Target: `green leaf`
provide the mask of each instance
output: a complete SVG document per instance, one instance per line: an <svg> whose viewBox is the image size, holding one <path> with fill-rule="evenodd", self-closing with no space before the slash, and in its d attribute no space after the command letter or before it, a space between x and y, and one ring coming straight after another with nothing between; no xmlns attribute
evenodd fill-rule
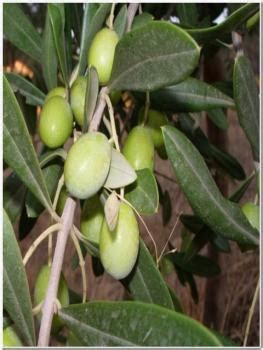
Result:
<svg viewBox="0 0 263 350"><path fill-rule="evenodd" d="M199 255L195 255L191 260L187 261L185 261L185 253L178 252L173 254L168 254L167 257L173 261L175 265L177 265L182 269L190 273L203 277L212 277L219 274L220 272L220 268L215 262L208 258L204 256Z"/></svg>
<svg viewBox="0 0 263 350"><path fill-rule="evenodd" d="M178 112L196 112L205 110L209 110L217 108L223 108L234 107L234 101L229 97L213 86L195 78L189 77L181 83L158 90L151 93L151 105L156 108Z"/></svg>
<svg viewBox="0 0 263 350"><path fill-rule="evenodd" d="M184 134L175 128L170 126L162 127L167 154L172 164L175 171L177 180L181 188L194 211L204 222L208 226L216 233L229 239L234 240L240 243L248 243L258 245L258 236L257 232L249 223L238 206L223 197L216 185L202 157L197 150Z"/></svg>
<svg viewBox="0 0 263 350"><path fill-rule="evenodd" d="M124 34L126 30L127 24L127 6L125 3L121 8L119 12L114 21L114 22L113 26L115 31L118 35L119 38L121 38Z"/></svg>
<svg viewBox="0 0 263 350"><path fill-rule="evenodd" d="M176 7L177 14L180 20L180 24L186 26L190 27L194 27L197 26L198 22L198 13L197 4L195 3L178 3L177 2Z"/></svg>
<svg viewBox="0 0 263 350"><path fill-rule="evenodd" d="M175 311L182 313L183 313L182 305L181 304L179 299L175 293L173 289L168 286L168 289L173 302L174 307Z"/></svg>
<svg viewBox="0 0 263 350"><path fill-rule="evenodd" d="M113 189L124 187L131 184L132 183L137 179L137 175L136 173L124 156L119 152L112 148L112 152L110 168L105 184L104 182L104 187L110 188Z"/></svg>
<svg viewBox="0 0 263 350"><path fill-rule="evenodd" d="M221 108L218 108L210 110L207 113L208 118L220 129L223 130L227 130L227 129L229 125L227 118L224 112Z"/></svg>
<svg viewBox="0 0 263 350"><path fill-rule="evenodd" d="M45 94L29 81L21 76L17 74L11 73L6 73L5 75L7 79L11 85L14 92L15 92L19 91L25 98L26 96L26 103L35 106L39 106L43 105L45 97Z"/></svg>
<svg viewBox="0 0 263 350"><path fill-rule="evenodd" d="M36 223L38 218L30 218L27 216L26 207L24 206L22 210L22 212L19 219L18 236L19 240L23 240L32 230Z"/></svg>
<svg viewBox="0 0 263 350"><path fill-rule="evenodd" d="M157 184L154 175L150 169L147 168L136 171L137 175L137 180L127 188L125 197L137 210L140 214L145 215L150 215L156 213L158 210L159 198L159 194Z"/></svg>
<svg viewBox="0 0 263 350"><path fill-rule="evenodd" d="M84 112L85 110L83 126L82 132L87 132L88 130L89 125L94 113L98 96L99 88L99 80L96 68L92 67L89 67L88 72L86 90Z"/></svg>
<svg viewBox="0 0 263 350"><path fill-rule="evenodd" d="M209 330L214 334L223 345L225 347L238 347L241 345L239 344L238 344L228 337L219 333L219 332L213 329Z"/></svg>
<svg viewBox="0 0 263 350"><path fill-rule="evenodd" d="M170 309L174 309L173 303L166 284L163 279L161 274L157 268L156 264L144 243L142 239L140 239L139 253L137 261L135 266L132 272L126 279L122 281L125 286L130 292L134 300L139 301L156 304L163 306Z"/></svg>
<svg viewBox="0 0 263 350"><path fill-rule="evenodd" d="M51 202L37 158L35 151L22 114L13 92L6 78L4 76L3 83L3 106L4 104L3 113L3 140L4 158L6 162L17 174L24 183L34 194L44 206L45 208L50 209L51 207Z"/></svg>
<svg viewBox="0 0 263 350"><path fill-rule="evenodd" d="M106 17L110 11L111 5L110 3L103 4L91 3L86 3L85 6L83 21L81 39L80 49L79 66L79 75L84 75L87 64L88 51L92 40L95 35L100 29L104 22Z"/></svg>
<svg viewBox="0 0 263 350"><path fill-rule="evenodd" d="M57 158L58 157L65 161L65 160L67 156L67 152L62 148L56 148L58 149L48 151L41 155L40 158L39 163L40 161L40 165L42 168L51 161Z"/></svg>
<svg viewBox="0 0 263 350"><path fill-rule="evenodd" d="M248 19L252 15L258 10L258 4L254 3L248 3L238 9L229 16L227 17L225 21L217 25L205 28L188 29L187 32L196 40L200 43L205 43L210 41L214 41L219 38L220 38L227 33L230 33L238 27Z"/></svg>
<svg viewBox="0 0 263 350"><path fill-rule="evenodd" d="M14 223L17 218L20 214L21 213L24 202L24 200L26 189L25 185L23 184L19 178L15 173L11 173L5 180L3 186L3 200L4 208L12 223Z"/></svg>
<svg viewBox="0 0 263 350"><path fill-rule="evenodd" d="M157 89L167 85L175 84L190 75L198 63L200 49L195 42L185 31L178 27L164 21L153 21L124 35L118 43L116 47L115 56L112 71L112 75L109 84L110 90L128 90L149 91Z"/></svg>
<svg viewBox="0 0 263 350"><path fill-rule="evenodd" d="M53 38L57 54L58 60L63 78L65 84L68 85L69 69L67 59L66 49L65 42L65 31L64 33L65 25L65 15L64 4L60 3L58 4L52 3L48 3L48 14L50 21L52 29L53 34Z"/></svg>
<svg viewBox="0 0 263 350"><path fill-rule="evenodd" d="M254 178L255 177L255 173L253 173L243 181L238 188L238 189L233 192L229 198L229 200L230 200L237 203L240 201L245 193L251 182Z"/></svg>
<svg viewBox="0 0 263 350"><path fill-rule="evenodd" d="M182 269L177 265L175 265L178 278L181 283L185 286L187 282L189 285L191 293L191 296L194 302L197 304L199 300L199 296L197 288L196 282L192 274Z"/></svg>
<svg viewBox="0 0 263 350"><path fill-rule="evenodd" d="M51 25L48 13L48 8L47 6L45 21L45 25L43 34L42 45L42 59L41 59L43 75L46 85L49 91L56 87L57 87L57 74L58 66L56 49Z"/></svg>
<svg viewBox="0 0 263 350"><path fill-rule="evenodd" d="M3 304L4 308L8 313L27 345L31 346L35 346L35 338L34 325L32 311L32 307L28 283L19 247L10 221L4 209L3 214L3 264L4 262L3 271Z"/></svg>
<svg viewBox="0 0 263 350"><path fill-rule="evenodd" d="M80 305L74 305L64 308L59 311L59 316L74 333L80 339L82 339L82 344L88 346L194 346L199 346L203 345L218 346L222 344L211 332L198 322L186 316L156 305L137 302L130 302L92 302Z"/></svg>
<svg viewBox="0 0 263 350"><path fill-rule="evenodd" d="M234 68L233 80L234 90L234 98L236 103L238 114L240 124L244 131L251 145L255 159L259 161L259 149L260 145L259 140L259 98L255 79L252 67L249 59L244 56L238 56L235 61Z"/></svg>
<svg viewBox="0 0 263 350"><path fill-rule="evenodd" d="M153 15L147 12L142 12L142 13L134 17L134 19L132 25L132 30L139 28L147 24L153 20L154 19Z"/></svg>
<svg viewBox="0 0 263 350"><path fill-rule="evenodd" d="M13 44L32 58L38 62L41 62L41 38L37 31L28 18L24 13L18 4L6 3L3 6L3 31L6 38Z"/></svg>

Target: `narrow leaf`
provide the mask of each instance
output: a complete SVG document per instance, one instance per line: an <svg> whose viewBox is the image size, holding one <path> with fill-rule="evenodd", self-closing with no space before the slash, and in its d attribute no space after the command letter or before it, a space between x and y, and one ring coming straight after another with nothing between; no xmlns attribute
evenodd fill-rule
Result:
<svg viewBox="0 0 263 350"><path fill-rule="evenodd" d="M40 165L42 168L51 161L57 158L58 157L65 161L65 160L67 156L67 152L62 148L56 148L58 149L48 151L41 155L39 161Z"/></svg>
<svg viewBox="0 0 263 350"><path fill-rule="evenodd" d="M28 18L24 13L21 8L18 4L10 3L3 3L3 28L4 36L13 44L32 58L38 62L41 62L41 38L37 31Z"/></svg>
<svg viewBox="0 0 263 350"><path fill-rule="evenodd" d="M113 26L115 31L118 35L119 38L121 38L124 34L126 30L127 24L127 6L125 3L121 8L119 12L114 21L114 25Z"/></svg>
<svg viewBox="0 0 263 350"><path fill-rule="evenodd" d="M144 243L141 238L140 242L138 259L137 260L135 267L130 275L126 279L122 281L125 286L130 292L134 300L139 301L156 304L160 305L169 309L174 309L172 300L167 286L152 257Z"/></svg>
<svg viewBox="0 0 263 350"><path fill-rule="evenodd" d="M154 19L153 15L147 12L142 12L142 13L134 17L134 19L132 25L132 30L136 29L145 25L153 20L155 20Z"/></svg>
<svg viewBox="0 0 263 350"><path fill-rule="evenodd" d="M259 98L255 79L252 67L249 59L244 56L240 56L236 58L234 66L233 85L234 83L234 98L236 103L238 114L240 124L244 131L251 145L253 152L255 160L259 160L259 149L260 145L259 140Z"/></svg>
<svg viewBox="0 0 263 350"><path fill-rule="evenodd" d="M12 223L14 223L17 218L20 214L22 210L24 202L24 200L26 189L25 185L23 183L15 173L11 173L5 180L3 186L3 200L4 208Z"/></svg>
<svg viewBox="0 0 263 350"><path fill-rule="evenodd" d="M3 271L3 304L4 308L8 313L27 345L31 346L35 346L35 338L34 325L32 311L32 307L29 288L25 270L23 264L21 255L11 223L5 211L3 211L3 264L4 262Z"/></svg>
<svg viewBox="0 0 263 350"><path fill-rule="evenodd" d="M26 96L26 103L35 106L39 106L43 105L45 97L45 94L29 81L21 76L17 74L11 73L6 73L5 75L7 79L11 85L14 92L15 92L19 91L25 98Z"/></svg>
<svg viewBox="0 0 263 350"><path fill-rule="evenodd" d="M94 112L95 110L97 100L99 89L99 81L97 72L95 67L89 67L88 71L87 82L85 98L85 104L84 109L85 113L84 115L83 132L87 131Z"/></svg>
<svg viewBox="0 0 263 350"><path fill-rule="evenodd" d="M164 86L174 84L181 81L191 74L198 63L200 49L195 42L185 31L178 27L164 21L153 21L124 35L116 46L115 56L112 70L112 74L109 85L110 90L122 90L126 89L130 90L147 91L155 90Z"/></svg>
<svg viewBox="0 0 263 350"><path fill-rule="evenodd" d="M156 305L137 302L92 302L85 304L73 305L59 310L59 316L81 341L83 345L90 346L161 346L221 346L220 341L207 329L203 325L192 319L181 314Z"/></svg>
<svg viewBox="0 0 263 350"><path fill-rule="evenodd" d="M229 200L230 200L237 203L240 201L248 188L251 182L254 178L255 177L255 173L253 173L248 177L246 178L234 192L230 195Z"/></svg>
<svg viewBox="0 0 263 350"><path fill-rule="evenodd" d="M208 118L220 129L223 130L227 130L227 129L229 125L228 121L224 112L221 108L218 108L210 110L207 113Z"/></svg>
<svg viewBox="0 0 263 350"><path fill-rule="evenodd" d="M138 211L141 215L150 215L156 213L158 210L159 198L159 194L157 184L154 175L150 169L146 168L141 170L136 171L137 175L137 180L131 185L127 188L127 191L125 197Z"/></svg>
<svg viewBox="0 0 263 350"><path fill-rule="evenodd" d="M178 3L177 5L176 3L176 8L177 14L180 20L180 24L186 26L190 27L194 27L197 26L198 22L198 18L199 14L198 13L197 4L195 3Z"/></svg>
<svg viewBox="0 0 263 350"><path fill-rule="evenodd" d="M120 205L120 201L119 201L117 196L115 192L112 192L107 199L105 203L104 208L105 217L109 230L112 231L114 230L118 222L118 218Z"/></svg>
<svg viewBox="0 0 263 350"><path fill-rule="evenodd" d="M112 156L111 161L110 168L104 187L107 187L113 189L124 187L132 183L137 179L137 175L136 173L124 156L119 152L114 149L112 149Z"/></svg>
<svg viewBox="0 0 263 350"><path fill-rule="evenodd" d="M175 128L170 126L166 126L162 128L166 147L166 151L175 171L177 180L181 188L193 209L196 214L215 232L229 239L234 240L240 243L248 243L258 245L258 236L257 232L249 223L238 206L223 197L216 185L202 157L192 143L187 139L185 135Z"/></svg>
<svg viewBox="0 0 263 350"><path fill-rule="evenodd" d="M22 114L13 92L6 78L4 76L3 87L3 100L4 104L3 113L3 140L4 158L6 162L17 174L20 178L46 208L50 210L51 204L49 196L43 177L31 139L29 134Z"/></svg>

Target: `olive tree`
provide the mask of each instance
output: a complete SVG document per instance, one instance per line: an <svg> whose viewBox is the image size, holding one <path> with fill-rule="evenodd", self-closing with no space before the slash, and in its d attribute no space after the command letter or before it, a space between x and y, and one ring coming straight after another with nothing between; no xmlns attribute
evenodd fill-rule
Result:
<svg viewBox="0 0 263 350"><path fill-rule="evenodd" d="M194 299L197 293L194 275L206 277L217 275L221 270L216 262L201 254L199 250L210 244L218 251L229 253L229 241L235 241L242 251L257 250L259 245L259 215L258 198L242 207L238 204L253 179L258 176L259 148L259 103L257 87L250 61L243 48L242 35L258 26L259 8L257 4L236 5L216 4L173 4L169 8L178 21L165 12L162 4L101 4L97 3L75 4L37 4L44 15L44 24L36 29L20 5L8 3L3 5L4 38L27 55L34 75L33 81L13 72L5 72L3 79L3 149L5 173L3 227L4 345L49 346L51 333L65 345L106 346L221 346L233 344L231 340L186 315L174 290L168 287L163 275L164 266L176 271L180 283L190 285ZM155 173L156 156L163 159L174 168L175 180L193 210L192 214L181 213L179 218L188 233L188 241L180 247L174 247L171 240L163 247L157 246L154 234L145 223L144 216L155 215L161 206L165 216L170 196L163 192ZM216 129L226 131L228 127L227 108L236 109L239 120L253 152L255 168L252 174L247 175L239 161L210 140L203 131L200 122L207 116ZM86 254L100 261L102 270L121 282L129 295L129 300L115 301L87 301ZM204 59L223 47L235 54L230 81L221 80L215 84L205 82L202 72ZM70 290L61 271L68 239L73 242L82 277L82 296ZM41 267L31 296L25 269L37 248L48 239L47 264ZM29 233L36 220L45 211L51 219L22 258L18 241ZM213 178L211 170L214 166L236 182L236 191L229 196L224 195ZM144 227L151 240L150 251L140 236L140 227ZM211 21L222 12L223 7L227 7L229 14L220 24ZM123 97L126 93L133 102L132 108L123 108ZM79 224L73 224L78 202L81 212ZM36 135L40 140L40 148L33 142ZM201 11L205 7L211 12L207 17ZM157 15L160 6L163 18ZM128 134L123 142L123 131Z"/></svg>

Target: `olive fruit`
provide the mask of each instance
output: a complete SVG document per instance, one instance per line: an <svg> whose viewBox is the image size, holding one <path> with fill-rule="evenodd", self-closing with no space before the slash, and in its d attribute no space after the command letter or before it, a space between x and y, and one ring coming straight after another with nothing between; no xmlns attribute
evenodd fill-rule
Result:
<svg viewBox="0 0 263 350"><path fill-rule="evenodd" d="M145 127L149 130L150 134L151 137L154 144L155 148L159 148L164 145L163 135L162 134L161 127L167 124L168 120L166 114L162 112L153 109L149 109L147 117L147 121ZM139 116L139 121L143 121L145 109L144 111L144 108L140 111Z"/></svg>
<svg viewBox="0 0 263 350"><path fill-rule="evenodd" d="M96 195L86 200L85 200L83 208L81 215L80 229L83 235L85 235L87 239L94 243L99 244L99 242L100 232L104 216L104 213L103 208L98 195Z"/></svg>
<svg viewBox="0 0 263 350"><path fill-rule="evenodd" d="M39 130L40 137L43 143L50 148L56 148L62 146L67 140L71 134L73 125L73 118L70 106L66 100L60 96L54 96L49 99L44 105L40 115Z"/></svg>
<svg viewBox="0 0 263 350"><path fill-rule="evenodd" d="M91 132L81 136L73 145L70 149L67 156L64 167L64 172L65 184L70 194L75 197L81 199L85 199L91 197L98 192L105 182L109 171L111 159L111 146L106 136L99 132Z"/></svg>
<svg viewBox="0 0 263 350"><path fill-rule="evenodd" d="M65 98L66 98L66 88L62 87L57 87L53 89L47 94L47 95L45 99L45 103L46 102L51 98L55 96L59 96Z"/></svg>
<svg viewBox="0 0 263 350"><path fill-rule="evenodd" d="M104 28L97 33L92 41L89 51L88 56L88 65L93 66L96 68L98 75L100 84L104 85L107 84L110 78L112 69L115 51L115 48L119 40L118 36L116 32L108 28Z"/></svg>
<svg viewBox="0 0 263 350"><path fill-rule="evenodd" d="M20 339L16 333L13 327L11 326L7 326L3 331L3 344L4 346L17 347L23 347L23 345Z"/></svg>
<svg viewBox="0 0 263 350"><path fill-rule="evenodd" d="M241 209L250 223L252 227L253 227L259 231L259 220L260 222L259 215L260 217L259 210L259 206L256 205L256 204L249 202L245 204L244 204Z"/></svg>
<svg viewBox="0 0 263 350"><path fill-rule="evenodd" d="M135 264L137 258L139 246L139 230L137 221L133 211L126 203L120 203L118 222L114 230L110 231L107 224L106 219L104 219L100 236L100 256L103 267L108 273L116 279L123 279L130 273Z"/></svg>
<svg viewBox="0 0 263 350"><path fill-rule="evenodd" d="M56 212L57 212L59 216L61 216L63 212L66 201L68 197L68 193L65 186L63 186L60 192L60 193L57 204L56 208Z"/></svg>
<svg viewBox="0 0 263 350"><path fill-rule="evenodd" d="M148 130L142 126L135 126L130 132L124 143L123 150L123 154L129 162L132 167L136 170L139 170L144 168L148 168L153 170L154 164L154 146Z"/></svg>
<svg viewBox="0 0 263 350"><path fill-rule="evenodd" d="M38 274L35 285L34 294L34 302L35 306L39 305L40 303L44 301L46 294L49 280L51 271L51 267L47 265L44 265ZM62 307L70 305L69 304L69 293L67 285L63 275L61 275L59 283L59 285L57 297ZM63 324L57 316L58 315L54 315L53 321L52 324L52 328L53 332L56 332Z"/></svg>
<svg viewBox="0 0 263 350"><path fill-rule="evenodd" d="M75 118L77 122L80 126L83 126L84 120L85 97L86 91L87 82L87 78L83 76L79 76L75 81L72 86L70 94L70 102L73 113Z"/></svg>

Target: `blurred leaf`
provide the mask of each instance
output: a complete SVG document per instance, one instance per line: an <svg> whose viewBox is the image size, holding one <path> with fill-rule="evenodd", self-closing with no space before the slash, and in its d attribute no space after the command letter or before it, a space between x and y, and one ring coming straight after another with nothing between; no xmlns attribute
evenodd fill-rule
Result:
<svg viewBox="0 0 263 350"><path fill-rule="evenodd" d="M64 28L65 36L65 47L66 57L66 61L68 65L69 72L71 72L72 68L72 47L73 43L72 36L73 22L72 24L73 18L72 19L73 13L73 8L74 4L66 3L64 4L65 18L65 30Z"/></svg>
<svg viewBox="0 0 263 350"><path fill-rule="evenodd" d="M18 236L18 237L20 241L24 239L32 230L36 223L38 218L29 218L27 214L26 206L24 205L19 219Z"/></svg>
<svg viewBox="0 0 263 350"><path fill-rule="evenodd" d="M177 14L180 20L180 25L188 26L189 27L193 27L197 26L198 22L198 13L197 4L195 3L178 3L177 2L176 7Z"/></svg>
<svg viewBox="0 0 263 350"><path fill-rule="evenodd" d="M84 304L72 305L59 311L59 316L74 333L78 338L82 340L82 345L95 346L136 346L140 345L147 346L187 346L210 345L221 346L220 341L206 328L201 324L194 320L181 314L153 304L147 304L139 302L120 301L110 302L92 302Z"/></svg>
<svg viewBox="0 0 263 350"><path fill-rule="evenodd" d="M77 253L76 251L72 258L71 263L71 267L73 271L77 269L79 266L79 257ZM82 241L79 241L81 252L84 259L85 259L87 252L87 250L85 246Z"/></svg>
<svg viewBox="0 0 263 350"><path fill-rule="evenodd" d="M169 110L177 112L196 112L206 110L211 110L217 108L223 108L234 107L234 101L215 87L195 78L190 77L179 83L172 86L168 86L160 90L155 91L151 93L151 105L162 110Z"/></svg>
<svg viewBox="0 0 263 350"><path fill-rule="evenodd" d="M257 12L247 20L246 25L246 26L249 31L253 29L254 29L254 27L258 25L260 20L260 13L259 11Z"/></svg>
<svg viewBox="0 0 263 350"><path fill-rule="evenodd" d="M132 183L137 179L137 175L136 173L124 156L119 152L114 149L112 149L112 156L111 161L110 168L104 187L114 189L124 187Z"/></svg>
<svg viewBox="0 0 263 350"><path fill-rule="evenodd" d="M139 301L160 305L168 308L169 309L174 309L172 300L168 289L166 284L163 279L161 274L157 268L156 264L144 243L142 239L140 239L139 255L135 266L132 272L126 279L122 281L125 286L130 292L134 300Z"/></svg>
<svg viewBox="0 0 263 350"><path fill-rule="evenodd" d="M3 97L4 106L3 111L3 138L4 158L6 162L17 174L24 183L47 209L51 209L51 203L44 179L37 158L35 151L22 114L13 92L6 78L4 76Z"/></svg>
<svg viewBox="0 0 263 350"><path fill-rule="evenodd" d="M73 14L72 13L73 18L72 25L73 25L73 29L78 45L80 45L81 35L82 26L84 10L83 7L83 3L74 3L72 8Z"/></svg>
<svg viewBox="0 0 263 350"><path fill-rule="evenodd" d="M197 304L199 300L199 296L196 284L196 282L192 274L182 269L177 265L175 265L178 278L180 281L184 286L187 284L189 285L191 293L191 296L196 305Z"/></svg>
<svg viewBox="0 0 263 350"><path fill-rule="evenodd" d="M259 102L259 98L255 79L252 67L249 59L244 56L238 56L235 61L234 68L233 82L234 86L234 98L236 103L238 114L240 124L244 131L251 145L255 159L259 160Z"/></svg>
<svg viewBox="0 0 263 350"><path fill-rule="evenodd" d="M64 33L65 25L65 11L63 3L48 3L48 14L52 29L53 34L53 38L57 54L58 60L63 78L65 85L69 84L68 83L69 73L69 69L67 59L66 47L65 42L65 31Z"/></svg>
<svg viewBox="0 0 263 350"><path fill-rule="evenodd" d="M153 15L147 12L142 12L142 13L134 17L134 19L132 25L132 30L139 28L147 24L153 20L154 19Z"/></svg>
<svg viewBox="0 0 263 350"><path fill-rule="evenodd" d="M248 19L253 14L258 11L258 4L254 3L249 3L242 6L234 12L229 16L227 17L225 21L217 25L212 26L207 28L202 28L188 29L187 32L196 40L200 43L205 43L210 41L214 41L219 38L226 33L230 33L238 27Z"/></svg>
<svg viewBox="0 0 263 350"><path fill-rule="evenodd" d="M110 90L122 90L126 89L130 90L147 91L158 89L164 86L174 84L184 79L191 74L198 63L200 49L195 42L187 34L184 30L164 21L153 21L124 35L120 40L116 47L112 73L109 85Z"/></svg>
<svg viewBox="0 0 263 350"><path fill-rule="evenodd" d="M31 346L35 346L35 335L31 301L29 288L25 270L24 268L20 251L11 223L5 211L3 211L3 264L4 262L3 271L3 304L4 308L8 313L27 345Z"/></svg>
<svg viewBox="0 0 263 350"><path fill-rule="evenodd" d="M238 344L228 337L219 333L219 332L213 329L210 329L210 330L218 339L223 345L225 347L238 347L241 345L239 344Z"/></svg>
<svg viewBox="0 0 263 350"><path fill-rule="evenodd" d="M121 38L124 34L126 30L127 24L127 6L125 3L121 8L119 12L114 21L114 25L113 26L114 30L118 35L119 38Z"/></svg>
<svg viewBox="0 0 263 350"><path fill-rule="evenodd" d="M69 304L78 304L82 303L82 296L81 296L72 290L73 289L68 288L69 296Z"/></svg>
<svg viewBox="0 0 263 350"><path fill-rule="evenodd" d="M180 220L184 225L184 226L192 232L199 232L204 226L204 222L195 215L183 214L181 215L180 216Z"/></svg>
<svg viewBox="0 0 263 350"><path fill-rule="evenodd" d="M216 108L218 109L214 109L207 111L207 115L210 120L220 129L224 130L228 130L227 129L229 125L227 118L224 112L221 108Z"/></svg>
<svg viewBox="0 0 263 350"><path fill-rule="evenodd" d="M85 97L84 114L84 119L82 131L87 133L89 125L94 113L97 101L99 89L99 80L96 68L92 67L88 67L87 81Z"/></svg>
<svg viewBox="0 0 263 350"><path fill-rule="evenodd" d="M20 214L22 210L23 204L24 206L24 201L26 190L26 188L19 178L15 173L11 173L4 181L3 188L3 202L4 208L12 223L14 223L17 218Z"/></svg>
<svg viewBox="0 0 263 350"><path fill-rule="evenodd" d="M171 218L172 214L172 205L170 195L168 191L166 189L163 196L163 197L161 201L162 207L162 215L163 225L167 225L169 222Z"/></svg>
<svg viewBox="0 0 263 350"><path fill-rule="evenodd" d="M32 58L38 62L41 62L41 38L36 29L32 24L28 18L24 13L21 8L18 4L10 3L3 3L3 31L5 38L9 40L13 44Z"/></svg>
<svg viewBox="0 0 263 350"><path fill-rule="evenodd" d="M168 289L173 302L174 307L175 311L182 313L183 313L182 305L181 304L178 298L173 289L168 286Z"/></svg>
<svg viewBox="0 0 263 350"><path fill-rule="evenodd" d="M15 92L19 91L26 99L26 103L27 103L34 106L42 106L44 102L45 96L45 94L29 81L21 76L17 74L11 73L6 73L5 75L8 81L11 85L14 92Z"/></svg>
<svg viewBox="0 0 263 350"><path fill-rule="evenodd" d="M216 249L220 251L225 253L229 253L231 252L231 248L229 242L226 238L223 237L218 235L214 235L211 242Z"/></svg>
<svg viewBox="0 0 263 350"><path fill-rule="evenodd" d="M230 200L237 203L240 201L245 193L251 182L254 178L255 177L255 173L251 173L253 174L251 175L244 180L236 191L233 192L229 198L229 200Z"/></svg>
<svg viewBox="0 0 263 350"><path fill-rule="evenodd" d="M88 51L92 40L95 35L100 29L104 23L105 19L109 12L111 7L110 3L103 4L91 3L86 3L85 6L83 21L82 27L81 42L80 46L79 69L79 75L84 75L85 70L87 65Z"/></svg>
<svg viewBox="0 0 263 350"><path fill-rule="evenodd" d="M221 80L223 81L216 81L211 84L225 94L232 98L233 98L233 82L231 81Z"/></svg>
<svg viewBox="0 0 263 350"><path fill-rule="evenodd" d="M93 272L96 277L101 276L104 272L104 268L99 258L92 256L92 266Z"/></svg>
<svg viewBox="0 0 263 350"><path fill-rule="evenodd" d="M57 87L57 76L58 66L56 49L53 35L52 28L48 13L48 8L47 6L45 20L45 25L43 34L42 45L42 59L41 59L43 75L48 91L49 91Z"/></svg>
<svg viewBox="0 0 263 350"><path fill-rule="evenodd" d="M158 189L156 181L154 175L150 169L147 168L136 171L137 176L137 180L132 184L128 187L126 192L125 197L137 210L140 214L145 215L150 215L155 213L158 211L159 197Z"/></svg>
<svg viewBox="0 0 263 350"><path fill-rule="evenodd" d="M214 231L218 234L241 243L246 243L258 245L258 235L256 230L251 226L238 206L223 197L216 185L203 159L197 150L184 134L175 128L170 126L162 127L167 153L175 171L177 180L179 184L195 213Z"/></svg>

